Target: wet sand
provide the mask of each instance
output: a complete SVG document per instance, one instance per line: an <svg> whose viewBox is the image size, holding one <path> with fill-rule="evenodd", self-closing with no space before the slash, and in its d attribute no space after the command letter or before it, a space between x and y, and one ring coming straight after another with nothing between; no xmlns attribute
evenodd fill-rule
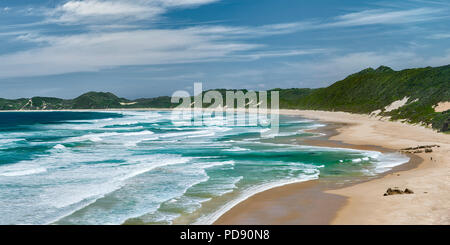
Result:
<svg viewBox="0 0 450 245"><path fill-rule="evenodd" d="M298 225L315 224L320 225L327 224L334 218L336 213L346 202L346 198L339 195L324 193L324 187L319 180L314 180L301 183L293 184L275 188L259 193L249 198L235 206L218 219L214 224L221 225L232 224L249 225L253 224L264 225Z"/></svg>

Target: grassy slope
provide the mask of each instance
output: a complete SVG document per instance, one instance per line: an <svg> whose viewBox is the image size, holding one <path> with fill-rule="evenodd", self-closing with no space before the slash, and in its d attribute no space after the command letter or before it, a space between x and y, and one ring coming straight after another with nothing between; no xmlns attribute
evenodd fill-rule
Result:
<svg viewBox="0 0 450 245"><path fill-rule="evenodd" d="M433 106L442 101L450 101L450 65L446 66L433 68L429 67L425 68L410 69L399 71L394 71L387 67L381 67L375 70L369 68L358 73L351 75L343 80L335 83L328 87L315 90L310 94L301 98L298 102L297 108L308 109L333 110L344 111L358 113L369 113L379 109L383 110L382 115L390 116L394 119L405 119L412 123L417 123L422 122L426 124L432 124L436 128L440 128L445 120L449 118L450 113L438 113L434 112ZM385 112L384 108L393 102L404 98L409 97L408 104L396 110L389 112Z"/></svg>

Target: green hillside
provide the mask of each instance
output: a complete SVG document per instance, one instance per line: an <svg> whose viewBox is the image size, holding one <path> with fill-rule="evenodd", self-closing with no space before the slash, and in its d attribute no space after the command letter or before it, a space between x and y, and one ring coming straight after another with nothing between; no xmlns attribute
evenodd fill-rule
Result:
<svg viewBox="0 0 450 245"><path fill-rule="evenodd" d="M90 92L80 96L76 98L71 101L70 105L72 109L95 109L116 108L120 108L122 105L119 103L126 103L130 101L126 99L119 98L115 95L111 93L95 92Z"/></svg>
<svg viewBox="0 0 450 245"><path fill-rule="evenodd" d="M440 102L450 101L450 65L446 66L419 68L395 71L388 67L382 66L376 69L369 68L354 74L325 88L313 89L303 88L281 89L274 89L269 91L279 91L280 97L280 109L303 109L337 111L369 114L377 110L380 116L388 116L395 120L403 120L413 123L422 123L447 132L450 121L450 110L436 113L433 107ZM94 109L149 108L172 108L178 105L171 103L171 97L167 96L152 98L145 98L134 100L120 98L111 93L95 92L89 92L71 100L43 97L36 97L29 99L24 98L15 100L0 99L0 110L43 110L66 109ZM407 98L406 104L397 109L388 111L384 108L395 102ZM219 89L220 94L225 95L227 90ZM239 90L245 92L248 90Z"/></svg>
<svg viewBox="0 0 450 245"><path fill-rule="evenodd" d="M343 80L337 82L326 88L317 89L309 94L298 99L295 108L321 110L333 110L368 114L377 110L381 110L381 115L390 117L395 120L400 119L404 119L411 123L419 123L432 124L436 128L441 128L450 115L449 111L439 113L434 111L433 106L443 101L450 101L450 65L433 68L432 67L402 70L403 71L394 71L388 67L382 66L375 70L370 68L349 76ZM406 104L398 109L387 112L384 108L395 101L401 100L406 97L409 98ZM281 107L288 107L288 102L283 102L287 104L281 103Z"/></svg>
<svg viewBox="0 0 450 245"><path fill-rule="evenodd" d="M99 92L88 92L74 99L69 100L47 97L35 97L28 99L24 98L13 100L4 99L0 98L0 110L60 110L64 109L68 110L73 109L111 109L134 108L172 108L178 105L171 103L171 97L167 96L152 98L145 98L133 100L129 100L124 98L120 98L111 93Z"/></svg>

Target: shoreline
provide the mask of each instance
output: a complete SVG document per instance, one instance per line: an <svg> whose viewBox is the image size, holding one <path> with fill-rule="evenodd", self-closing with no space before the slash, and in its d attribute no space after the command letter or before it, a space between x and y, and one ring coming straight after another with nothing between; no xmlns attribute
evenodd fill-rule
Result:
<svg viewBox="0 0 450 245"><path fill-rule="evenodd" d="M372 117L366 115L341 112L312 111L290 110L280 109L278 114L300 116L336 126L332 133L321 139L311 139L303 142L310 145L381 151L397 152L401 149L423 145L439 144L440 148L434 148L432 153L409 154L410 161L395 167L371 179L367 179L354 183L337 186L331 181L325 181L321 179L306 181L269 188L234 203L228 208L211 223L216 224L450 224L450 174L448 170L450 162L450 135L436 132L429 128L398 122L391 122L384 118ZM144 108L118 109L47 110L43 112L57 111L170 111L174 109ZM392 187L409 188L413 190L414 194L383 197L385 190ZM1 112L42 112L42 111L0 111Z"/></svg>
<svg viewBox="0 0 450 245"><path fill-rule="evenodd" d="M252 225L256 224L261 225L329 225L338 212L348 201L348 197L327 192L331 190L351 186L381 178L387 175L402 171L413 169L417 167L422 163L423 159L412 154L405 154L409 156L409 161L393 167L386 171L375 176L365 177L361 177L345 182L349 178L341 177L336 180L328 177L311 180L307 180L295 183L277 186L267 190L255 193L238 203L221 216L214 220L211 224L218 225L233 225L237 224ZM331 137L338 135L337 129L347 126L347 124L319 121L327 124L327 126L309 130L309 132L320 133L325 134L319 137L301 140L301 143L307 145L325 147L353 149L365 151L375 151L383 153L391 153L397 151L391 149L370 145L358 145L348 144L334 140L330 140ZM289 210L290 215L283 217L274 217L271 213L279 213L279 209ZM292 201L298 202L296 207L292 207ZM265 218L257 218L255 214Z"/></svg>
<svg viewBox="0 0 450 245"><path fill-rule="evenodd" d="M320 179L316 181L315 187L317 191L315 195L307 195L311 190L311 186L293 184L274 188L254 195L234 207L214 222L214 224L340 224L450 224L450 178L449 173L450 137L423 127L396 122L392 122L363 115L340 112L280 110L280 114L289 115L296 115L329 123L340 124L336 129L336 133L331 135L320 144L324 146L336 146L367 150L376 148L391 151L398 151L404 148L429 144L439 144L440 148L430 153L409 154L410 161L379 175L374 179L366 180L341 187L331 186ZM386 189L391 187L410 188L416 193L410 195L382 196ZM306 204L300 199L293 200L291 196L302 196L314 203L309 210L303 210L303 218L292 221L292 217L299 217L299 206ZM286 219L275 222L270 214L278 211L291 212ZM335 199L340 198L346 200L340 203L327 201L327 205L322 205L324 201L323 195L334 195ZM433 191L438 185L442 188L439 194ZM308 144L318 145L318 141L313 142L309 140ZM297 205L292 205L292 201L297 201ZM419 180L422 186L416 184ZM331 208L333 214L329 215Z"/></svg>

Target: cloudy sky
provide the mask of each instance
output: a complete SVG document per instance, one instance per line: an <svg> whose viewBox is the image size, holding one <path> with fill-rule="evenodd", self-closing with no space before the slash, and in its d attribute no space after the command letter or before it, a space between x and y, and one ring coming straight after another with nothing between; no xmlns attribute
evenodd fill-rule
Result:
<svg viewBox="0 0 450 245"><path fill-rule="evenodd" d="M327 0L309 1L287 0L61 0L0 0L0 97L9 98L40 96L71 98L88 91L108 91L130 99L172 94L176 90L190 90L195 82L203 82L206 89L217 88L242 88L261 90L279 87L323 87L365 68L386 65L396 69L445 65L450 64L450 4L449 0L369 1L343 1Z"/></svg>

